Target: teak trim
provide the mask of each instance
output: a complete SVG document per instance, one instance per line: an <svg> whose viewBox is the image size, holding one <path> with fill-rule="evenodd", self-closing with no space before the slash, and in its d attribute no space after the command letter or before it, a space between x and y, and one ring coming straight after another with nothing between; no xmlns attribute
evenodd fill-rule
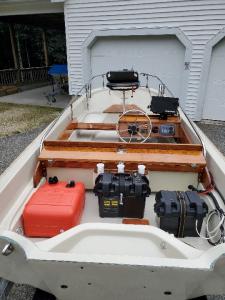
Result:
<svg viewBox="0 0 225 300"><path fill-rule="evenodd" d="M156 138L172 138L179 139L180 142L185 144L192 143L192 140L187 135L181 124L181 119L177 116L172 116L167 118L169 119L165 120L160 120L157 116L153 115L150 116L152 123L152 128L157 127L158 129L160 125L169 124L167 125L173 124L175 127L175 134L171 136L161 136L158 131L157 133L153 131L152 130L151 137ZM77 122L77 120L73 120L73 121L69 123L66 127L63 132L61 132L58 138L58 140L68 140L72 134L74 129L75 130L87 130L112 131L116 131L117 127L117 123L95 123ZM125 116L122 123L127 124L125 123L134 122L142 122L143 116L133 115L128 115L126 116Z"/></svg>
<svg viewBox="0 0 225 300"><path fill-rule="evenodd" d="M50 141L46 140L44 143L44 148L39 158L45 165L47 167L87 168L95 169L98 162L104 162L107 169L115 169L119 161L124 161L128 169L133 170L137 169L137 164L145 164L149 170L165 171L194 172L202 172L202 171L206 164L205 160L202 153L202 145L198 144L179 144L149 143L144 144L136 143L123 143L119 142L115 143L107 142L64 141L54 140Z"/></svg>
<svg viewBox="0 0 225 300"><path fill-rule="evenodd" d="M182 123L180 125L180 131L179 129L180 135L180 137L179 138L181 143L191 144L192 143L192 139L191 138L187 133L187 131L186 133Z"/></svg>
<svg viewBox="0 0 225 300"><path fill-rule="evenodd" d="M171 150L202 151L202 145L198 144L184 144L162 143L131 143L113 142L115 143L109 142L101 142L87 141L89 142L84 141L80 142L81 141L75 141L53 140L45 140L44 142L44 146L47 150L49 148L47 147L52 147L56 148L54 150L58 149L59 147L62 152L64 147L66 151L69 148L80 148L108 148L117 150L120 149L150 149Z"/></svg>
<svg viewBox="0 0 225 300"><path fill-rule="evenodd" d="M78 122L73 123L73 122L67 127L67 131L69 128L69 130L73 129L74 130L116 130L116 124L114 123L86 123L82 122L76 123Z"/></svg>
<svg viewBox="0 0 225 300"><path fill-rule="evenodd" d="M158 171L179 172L188 172L199 173L203 171L204 167L204 165L198 165L195 167L192 166L191 163L189 164L163 163L147 163L140 161L139 163L127 162L125 163L126 167L125 166L125 171L131 172L132 171L137 170L138 164L139 164L143 163L149 171ZM96 161L83 161L57 160L53 159L55 160L49 160L41 161L45 164L46 168L64 168L91 169L95 170L96 168L96 164L102 160ZM116 162L105 162L104 161L106 170L117 170L117 166L118 162L114 161Z"/></svg>
<svg viewBox="0 0 225 300"><path fill-rule="evenodd" d="M46 167L44 162L40 161L38 161L34 172L33 179L33 184L35 188L37 187L43 177L46 177L47 173L46 172Z"/></svg>
<svg viewBox="0 0 225 300"><path fill-rule="evenodd" d="M114 123L94 123L78 122L74 119L66 128L66 130L86 129L86 130L90 129L91 130L115 130L116 128L116 124ZM152 122L152 126L156 125L169 124L179 125L181 122L180 118L176 117L171 117L166 120L160 120L158 117L154 116L150 116L151 122ZM121 122L127 123L130 122L139 122L146 121L146 118L141 115L126 115L128 116L124 116L123 120Z"/></svg>

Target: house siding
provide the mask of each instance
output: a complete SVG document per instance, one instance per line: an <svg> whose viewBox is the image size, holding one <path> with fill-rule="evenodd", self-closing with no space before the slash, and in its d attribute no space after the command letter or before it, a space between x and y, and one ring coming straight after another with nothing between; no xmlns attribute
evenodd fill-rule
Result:
<svg viewBox="0 0 225 300"><path fill-rule="evenodd" d="M177 28L182 31L192 44L191 58L185 103L185 111L194 119L201 119L201 113L198 108L200 93L201 77L204 71L204 56L207 42L212 38L221 30L225 27L225 0L162 0L158 1L154 0L127 0L121 1L113 0L109 1L97 0L67 0L64 7L67 37L67 44L70 84L70 93L74 95L84 82L82 66L83 64L83 44L93 30L114 29L145 28Z"/></svg>

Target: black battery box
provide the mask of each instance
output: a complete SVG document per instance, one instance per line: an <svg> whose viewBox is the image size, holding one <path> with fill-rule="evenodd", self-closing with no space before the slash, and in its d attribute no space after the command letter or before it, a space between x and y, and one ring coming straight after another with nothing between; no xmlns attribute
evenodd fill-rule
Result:
<svg viewBox="0 0 225 300"><path fill-rule="evenodd" d="M174 191L160 191L156 193L154 209L155 212L159 218L160 228L168 232L173 234L177 237L194 237L198 236L196 229L196 222L197 220L198 232L202 231L201 230L202 224L204 218L208 212L208 207L204 200L200 198L197 192L193 191L180 192Z"/></svg>
<svg viewBox="0 0 225 300"><path fill-rule="evenodd" d="M114 174L110 173L102 173L96 178L94 190L95 195L98 196L99 204L99 211L100 217L109 217L111 218L116 217L139 218L143 218L144 214L146 196L147 197L150 195L151 191L149 186L149 182L146 176L138 174L118 173Z"/></svg>

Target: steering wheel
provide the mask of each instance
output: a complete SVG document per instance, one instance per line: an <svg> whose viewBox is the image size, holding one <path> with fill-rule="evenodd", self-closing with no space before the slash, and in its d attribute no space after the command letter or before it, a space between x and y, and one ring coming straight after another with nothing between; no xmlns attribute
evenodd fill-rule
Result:
<svg viewBox="0 0 225 300"><path fill-rule="evenodd" d="M151 121L148 115L144 112L141 110L136 109L132 110L129 110L125 112L120 116L116 127L117 133L119 137L122 141L126 143L130 143L133 141L143 143L147 141L151 134L152 126L152 125Z"/></svg>

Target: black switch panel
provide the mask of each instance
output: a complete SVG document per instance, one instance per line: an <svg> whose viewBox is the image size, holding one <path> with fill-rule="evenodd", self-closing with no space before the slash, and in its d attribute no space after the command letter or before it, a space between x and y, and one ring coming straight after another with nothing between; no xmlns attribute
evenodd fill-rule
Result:
<svg viewBox="0 0 225 300"><path fill-rule="evenodd" d="M175 126L171 124L164 124L166 125L161 125L159 129L159 131L160 135L165 136L174 136L175 134Z"/></svg>

